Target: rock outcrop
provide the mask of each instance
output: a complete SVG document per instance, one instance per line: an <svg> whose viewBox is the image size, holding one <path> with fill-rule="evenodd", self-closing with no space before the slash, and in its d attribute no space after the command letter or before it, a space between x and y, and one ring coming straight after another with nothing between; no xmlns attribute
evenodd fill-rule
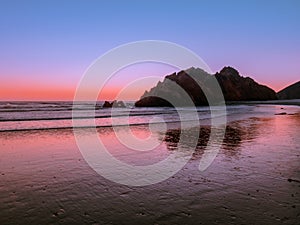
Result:
<svg viewBox="0 0 300 225"><path fill-rule="evenodd" d="M124 108L126 107L123 101L118 101L114 100L114 101L110 103L111 102L105 101L102 107L105 108L113 108L111 107L120 108Z"/></svg>
<svg viewBox="0 0 300 225"><path fill-rule="evenodd" d="M264 85L259 84L249 77L241 77L238 71L231 67L225 67L219 72L214 75L218 81L221 88L223 92L224 97L226 101L257 101L272 100L276 100L277 98L275 91L268 87Z"/></svg>
<svg viewBox="0 0 300 225"><path fill-rule="evenodd" d="M300 99L300 81L297 82L285 88L277 93L277 95L278 99L282 100L291 99Z"/></svg>
<svg viewBox="0 0 300 225"><path fill-rule="evenodd" d="M135 104L135 106L140 107L167 106L171 106L171 103L163 99L173 99L179 101L186 98L183 97L184 93L188 94L191 99L196 106L209 105L204 93L214 97L215 90L212 90L208 84L215 78L218 82L223 93L225 101L241 101L276 100L277 98L276 94L273 90L266 86L259 84L249 77L242 77L237 70L231 67L225 67L219 72L214 75L208 73L201 69L191 67L193 68L166 76L163 82L160 82L148 92L147 90ZM177 91L180 89L174 87L174 83L182 88L183 92ZM181 102L181 105L185 105L185 102ZM203 92L202 88L206 88ZM201 89L198 84L201 84Z"/></svg>
<svg viewBox="0 0 300 225"><path fill-rule="evenodd" d="M111 103L107 101L105 101L102 107L105 108L111 108L112 107L112 103Z"/></svg>

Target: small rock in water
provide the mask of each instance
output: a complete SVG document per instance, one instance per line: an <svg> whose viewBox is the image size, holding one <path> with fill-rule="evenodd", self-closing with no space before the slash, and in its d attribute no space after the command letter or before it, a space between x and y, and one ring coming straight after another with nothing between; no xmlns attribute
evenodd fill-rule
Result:
<svg viewBox="0 0 300 225"><path fill-rule="evenodd" d="M117 100L113 101L112 106L113 104L113 107L121 108L125 108L126 107L123 101L115 101Z"/></svg>
<svg viewBox="0 0 300 225"><path fill-rule="evenodd" d="M113 108L111 107L120 108L126 108L125 103L123 101L119 101L115 100L114 101L110 103L111 102L105 101L102 107L105 108Z"/></svg>
<svg viewBox="0 0 300 225"><path fill-rule="evenodd" d="M293 179L289 178L288 181L291 182L295 182L300 183L300 181L298 180Z"/></svg>
<svg viewBox="0 0 300 225"><path fill-rule="evenodd" d="M288 113L284 112L280 112L282 113L277 113L274 115L286 115Z"/></svg>
<svg viewBox="0 0 300 225"><path fill-rule="evenodd" d="M112 107L112 103L111 103L107 101L105 101L102 107L105 108L111 108Z"/></svg>

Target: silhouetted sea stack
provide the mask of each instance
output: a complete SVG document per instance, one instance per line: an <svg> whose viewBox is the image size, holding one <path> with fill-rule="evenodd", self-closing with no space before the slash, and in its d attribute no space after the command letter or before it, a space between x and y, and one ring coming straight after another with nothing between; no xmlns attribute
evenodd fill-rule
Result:
<svg viewBox="0 0 300 225"><path fill-rule="evenodd" d="M276 100L277 98L275 91L268 87L257 83L252 78L248 77L241 77L238 71L231 67L224 67L220 72L215 74L216 79L217 79L221 87L226 101L257 101L272 100Z"/></svg>
<svg viewBox="0 0 300 225"><path fill-rule="evenodd" d="M282 100L289 99L300 99L300 81L297 82L285 88L277 93L277 95L278 99Z"/></svg>
<svg viewBox="0 0 300 225"><path fill-rule="evenodd" d="M114 101L110 103L111 102L105 101L102 107L105 108L113 108L111 107L120 108L124 108L126 107L123 101L118 101L114 100Z"/></svg>
<svg viewBox="0 0 300 225"><path fill-rule="evenodd" d="M172 96L173 99L182 99L182 93L176 93L172 87L170 80L176 82L190 97L196 106L207 105L209 104L202 90L197 83L200 83L202 87L207 87L205 91L214 96L214 91L208 89L208 84L214 76L216 78L222 90L226 102L227 101L253 101L272 100L276 100L277 98L275 91L266 86L259 84L249 77L242 77L237 70L231 67L225 67L219 72L214 75L208 73L201 69L191 67L193 68L166 76L163 82L160 82L148 92L147 90L135 104L136 107L147 107L166 106L170 106L169 102L157 96ZM197 82L194 82L196 78Z"/></svg>
<svg viewBox="0 0 300 225"><path fill-rule="evenodd" d="M112 107L112 103L111 103L107 101L105 101L102 107L105 108L111 108Z"/></svg>

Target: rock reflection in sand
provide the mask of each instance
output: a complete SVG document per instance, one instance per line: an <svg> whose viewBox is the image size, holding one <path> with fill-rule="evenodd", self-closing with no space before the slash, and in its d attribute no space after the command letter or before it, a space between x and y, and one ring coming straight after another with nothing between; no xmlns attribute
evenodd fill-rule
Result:
<svg viewBox="0 0 300 225"><path fill-rule="evenodd" d="M251 118L251 119L239 121L232 122L226 126L226 130L222 146L222 151L226 156L230 157L238 155L238 154L241 149L241 145L245 142L250 142L254 140L259 134L259 130L262 123L256 118ZM210 126L201 126L198 141L197 147L195 151L193 159L199 158L203 153L208 143L211 131ZM171 129L166 132L164 140L167 145L168 149L172 151L177 149L177 144L180 138L180 129ZM193 130L198 128L191 128L190 131L191 136L194 134ZM189 147L189 142L185 142L186 146Z"/></svg>

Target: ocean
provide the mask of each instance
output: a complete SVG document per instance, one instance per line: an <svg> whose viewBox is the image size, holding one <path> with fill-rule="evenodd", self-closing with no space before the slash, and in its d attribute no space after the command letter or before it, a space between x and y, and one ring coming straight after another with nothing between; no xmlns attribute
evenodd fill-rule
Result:
<svg viewBox="0 0 300 225"><path fill-rule="evenodd" d="M133 102L126 102L126 108L119 108L114 110L113 115L110 108L102 108L103 102L98 102L95 104L86 102L80 103L74 103L72 101L42 102L6 102L4 101L0 103L0 131L36 130L47 129L69 129L73 127L72 122L72 110L76 111L76 117L73 119L81 121L83 127L105 127L112 126L112 116L114 119L114 126L132 125L147 125L154 117L162 119L165 123L175 123L180 121L177 110L184 111L187 120L189 120L189 108L180 108L176 109L168 107L135 108ZM282 112L284 111L278 102L267 104L256 104L244 102L244 104L226 105L226 115L221 116L227 116L228 121L258 116L267 116ZM218 107L196 107L200 123L207 124L211 117L211 110L218 110ZM284 108L288 108L294 112L294 106L285 105ZM291 103L298 104L295 100ZM129 114L129 120L127 116Z"/></svg>

